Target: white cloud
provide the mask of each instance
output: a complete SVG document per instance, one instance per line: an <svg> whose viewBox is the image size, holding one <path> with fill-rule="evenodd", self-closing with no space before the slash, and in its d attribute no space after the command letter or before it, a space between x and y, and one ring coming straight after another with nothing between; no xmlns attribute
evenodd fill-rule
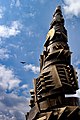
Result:
<svg viewBox="0 0 80 120"><path fill-rule="evenodd" d="M18 79L14 74L13 70L10 69L5 67L6 66L0 65L0 87L1 85L4 90L8 89L11 90L17 87L19 87L19 85L21 81L21 80Z"/></svg>
<svg viewBox="0 0 80 120"><path fill-rule="evenodd" d="M19 21L13 21L10 27L9 26L1 25L0 26L0 37L3 38L8 38L12 36L15 36L21 32L22 31L20 31L22 26Z"/></svg>
<svg viewBox="0 0 80 120"><path fill-rule="evenodd" d="M78 60L73 64L76 66L78 66L80 64L80 60Z"/></svg>
<svg viewBox="0 0 80 120"><path fill-rule="evenodd" d="M28 99L27 98L18 96L12 93L8 94L7 94L3 92L3 96L5 97L1 97L0 101L4 104L3 105L7 107L7 109L17 110L18 111L23 111L21 112L26 113L29 109L29 108L27 105L28 108L26 108L26 105L30 104L29 103Z"/></svg>
<svg viewBox="0 0 80 120"><path fill-rule="evenodd" d="M28 88L28 86L29 85L25 84L21 86L21 90L22 89Z"/></svg>
<svg viewBox="0 0 80 120"><path fill-rule="evenodd" d="M8 50L4 48L0 48L0 58L1 60L6 59L10 58L9 57Z"/></svg>
<svg viewBox="0 0 80 120"><path fill-rule="evenodd" d="M28 99L30 98L26 98L28 93L27 92L28 85L26 84L21 85L23 86L18 85L21 83L21 79L20 81L14 74L13 70L5 67L6 66L0 65L0 120L20 120L18 119L23 120L25 120L25 115L30 108L29 107L29 101ZM22 95L22 92L21 94L20 89L23 93L23 95L24 96L20 96L19 97L17 93L20 92L20 95ZM7 90L13 90L12 92L7 94L6 91Z"/></svg>
<svg viewBox="0 0 80 120"><path fill-rule="evenodd" d="M0 6L0 19L2 19L4 15L5 7Z"/></svg>
<svg viewBox="0 0 80 120"><path fill-rule="evenodd" d="M13 6L20 7L21 3L20 4L20 0L11 0L11 2L10 6L12 7Z"/></svg>
<svg viewBox="0 0 80 120"><path fill-rule="evenodd" d="M33 73L37 74L40 70L40 68L31 64L26 64L24 67L25 70L27 71L31 70Z"/></svg>
<svg viewBox="0 0 80 120"><path fill-rule="evenodd" d="M64 9L64 13L65 11L66 16L71 17L74 15L78 17L79 15L80 17L80 1L78 0L64 0L64 4L65 3L63 7Z"/></svg>
<svg viewBox="0 0 80 120"><path fill-rule="evenodd" d="M18 7L22 4L20 4L20 0L16 0L16 7Z"/></svg>
<svg viewBox="0 0 80 120"><path fill-rule="evenodd" d="M15 76L14 71L11 69L7 68L3 65L0 65L0 88L1 86L4 90L4 91L8 92L7 91L11 93L11 92L17 95L27 96L28 97L29 96L28 89L28 84L24 84L20 85L21 82L23 82L19 79L17 78L19 77ZM27 94L22 94L25 92Z"/></svg>
<svg viewBox="0 0 80 120"><path fill-rule="evenodd" d="M80 60L76 60L74 63L75 69L77 73L78 79L78 84L80 88Z"/></svg>
<svg viewBox="0 0 80 120"><path fill-rule="evenodd" d="M11 44L9 44L9 46L15 48L15 49L19 48L19 45Z"/></svg>
<svg viewBox="0 0 80 120"><path fill-rule="evenodd" d="M30 108L29 107L29 100L28 99L24 97L20 97L12 93L10 94L6 94L2 88L1 87L0 85L0 120L25 120L25 115L27 112L27 110L28 112Z"/></svg>
<svg viewBox="0 0 80 120"><path fill-rule="evenodd" d="M36 12L30 12L26 14L27 18L31 17L34 18L36 14Z"/></svg>

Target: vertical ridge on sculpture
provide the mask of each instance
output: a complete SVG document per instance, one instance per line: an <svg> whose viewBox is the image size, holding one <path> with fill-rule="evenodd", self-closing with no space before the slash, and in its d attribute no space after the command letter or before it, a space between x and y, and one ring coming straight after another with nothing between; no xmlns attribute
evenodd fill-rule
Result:
<svg viewBox="0 0 80 120"><path fill-rule="evenodd" d="M72 65L71 64L71 54L72 52L70 50L67 41L68 43L67 31L65 28L64 24L64 20L60 6L58 6L55 11L54 15L53 16L52 22L51 22L49 31L46 37L46 40L44 44L44 49L41 55L40 56L40 74L37 79L34 79L34 90L31 90L31 98L30 103L31 109L28 115L27 116L27 120L64 120L74 120L74 116L76 116L76 120L79 120L80 118L79 112L80 110L78 106L77 105L77 98L71 97L72 98L67 98L66 99L65 94L75 94L78 87L76 73Z"/></svg>

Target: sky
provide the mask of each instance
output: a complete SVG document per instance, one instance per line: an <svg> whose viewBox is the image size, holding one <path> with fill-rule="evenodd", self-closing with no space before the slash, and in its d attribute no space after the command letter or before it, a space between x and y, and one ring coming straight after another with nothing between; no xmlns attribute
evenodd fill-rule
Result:
<svg viewBox="0 0 80 120"><path fill-rule="evenodd" d="M39 73L39 57L42 52L43 48L43 45L46 38L46 35L49 29L50 24L52 20L52 16L56 7L56 6L61 5L63 14L65 21L65 26L67 30L68 34L68 43L72 52L73 52L72 55L71 62L78 74L78 82L80 85L80 0L0 0L0 120L25 120L25 115L30 108L29 107L29 102L30 96L29 92L33 87L33 79L38 77ZM76 97L80 95L80 90L79 89L76 93ZM21 64L22 60L23 61L27 62L25 64Z"/></svg>

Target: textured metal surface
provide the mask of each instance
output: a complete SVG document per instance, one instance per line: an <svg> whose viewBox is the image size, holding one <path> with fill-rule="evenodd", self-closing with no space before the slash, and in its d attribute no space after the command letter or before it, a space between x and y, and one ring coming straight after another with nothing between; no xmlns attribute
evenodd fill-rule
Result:
<svg viewBox="0 0 80 120"><path fill-rule="evenodd" d="M30 91L31 95L30 105L31 109L27 116L26 120L64 120L74 120L75 115L76 116L76 120L80 120L80 116L79 113L80 109L78 105L78 99L76 98L67 98L66 99L65 94L74 94L78 88L76 73L72 65L71 64L71 55L72 53L69 48L68 44L67 31L64 26L64 19L61 11L61 7L59 6L58 6L55 11L52 22L51 22L49 31L47 35L46 40L44 44L44 48L43 53L44 54L40 55L40 74L37 79L34 79L34 90L32 90Z"/></svg>

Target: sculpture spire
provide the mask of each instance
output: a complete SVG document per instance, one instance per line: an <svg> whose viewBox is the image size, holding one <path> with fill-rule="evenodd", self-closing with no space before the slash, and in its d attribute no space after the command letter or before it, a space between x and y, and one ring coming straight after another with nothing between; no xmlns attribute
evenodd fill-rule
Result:
<svg viewBox="0 0 80 120"><path fill-rule="evenodd" d="M53 17L52 21L50 25L50 29L49 33L51 30L51 37L53 33L54 34L57 34L57 37L59 41L61 39L61 41L63 41L67 42L67 31L64 26L64 20L61 9L61 6L58 6L56 9L54 14ZM53 36L54 38L54 35ZM49 35L49 37L50 37L50 36ZM56 39L55 38L55 40L56 40ZM60 38L60 39L59 39L59 38Z"/></svg>
<svg viewBox="0 0 80 120"><path fill-rule="evenodd" d="M62 24L60 23L64 24L64 20L61 9L61 6L58 6L55 11L54 16L53 14L53 19L51 25L50 29L51 28L57 23L58 23Z"/></svg>
<svg viewBox="0 0 80 120"><path fill-rule="evenodd" d="M72 65L70 60L71 58L71 53L69 47L67 43L67 32L64 26L64 19L61 11L61 7L59 6L58 6L55 11L54 16L53 14L53 19L51 23L50 28L45 41L44 46L43 54L40 55L40 74L37 79L34 79L34 89L35 90L31 91L31 97L30 103L31 109L28 115L26 120L64 120L74 120L75 114L76 116L76 120L80 120L79 110L80 110L77 104L76 98L67 98L66 99L65 94L74 94L78 88L77 81L76 73Z"/></svg>

